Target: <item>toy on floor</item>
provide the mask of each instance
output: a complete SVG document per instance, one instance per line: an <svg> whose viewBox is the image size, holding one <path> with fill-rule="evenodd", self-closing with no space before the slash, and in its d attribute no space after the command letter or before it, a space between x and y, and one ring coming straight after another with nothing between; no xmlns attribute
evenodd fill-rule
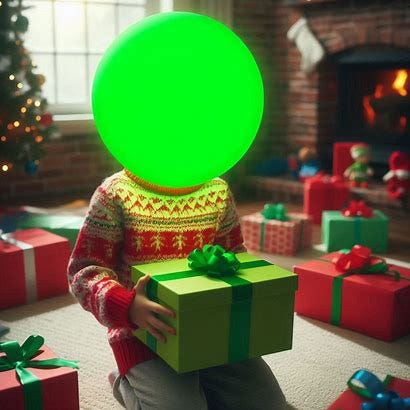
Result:
<svg viewBox="0 0 410 410"><path fill-rule="evenodd" d="M309 147L302 147L298 152L298 157L300 165L299 174L299 179L302 181L309 177L315 176L320 170L320 165L317 157L317 153L315 148Z"/></svg>
<svg viewBox="0 0 410 410"><path fill-rule="evenodd" d="M389 160L389 164L390 170L384 175L383 179L386 183L386 189L389 197L394 200L404 201L409 198L410 192L410 156L403 152L398 151L394 151L390 156Z"/></svg>
<svg viewBox="0 0 410 410"><path fill-rule="evenodd" d="M344 177L348 179L353 187L360 187L367 188L369 179L373 174L373 169L369 165L370 158L371 156L370 151L370 147L366 144L361 143L352 146L350 150L351 155L355 162L346 169L344 173Z"/></svg>

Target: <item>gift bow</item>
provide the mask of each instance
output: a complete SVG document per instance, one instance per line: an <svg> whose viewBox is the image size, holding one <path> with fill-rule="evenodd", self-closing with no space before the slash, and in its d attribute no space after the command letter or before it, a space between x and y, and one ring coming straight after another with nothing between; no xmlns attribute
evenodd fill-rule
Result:
<svg viewBox="0 0 410 410"><path fill-rule="evenodd" d="M276 204L266 204L265 203L264 208L261 212L261 213L266 219L275 220L286 221L290 219L287 215L287 211L285 207L282 203L278 203Z"/></svg>
<svg viewBox="0 0 410 410"><path fill-rule="evenodd" d="M353 374L353 375L349 380L347 384L352 391L362 397L368 399L372 399L373 401L364 402L361 406L361 410L405 410L410 408L410 397L406 398L402 398L394 391L386 391L385 385L392 378L388 375L384 383L375 375L367 370L361 369Z"/></svg>
<svg viewBox="0 0 410 410"><path fill-rule="evenodd" d="M209 276L213 276L217 277L222 276L229 276L234 275L240 266L240 263L236 256L233 252L228 252L222 247L218 245L212 245L206 244L203 249L197 248L188 255L188 265L190 269L206 272Z"/></svg>
<svg viewBox="0 0 410 410"><path fill-rule="evenodd" d="M347 273L372 274L381 274L385 273L389 270L389 266L383 258L371 255L371 249L361 245L354 245L351 250L343 250L336 255L332 260L337 270ZM400 279L400 274L397 272L393 272L397 280Z"/></svg>
<svg viewBox="0 0 410 410"><path fill-rule="evenodd" d="M18 341L9 341L0 343L0 352L4 352L5 356L0 358L0 372L15 369L17 376L23 387L26 409L42 409L41 386L39 380L35 375L26 369L26 367L37 368L45 368L68 367L78 369L78 365L76 361L72 361L61 358L55 358L44 360L31 360L34 356L38 354L40 348L44 343L44 338L39 335L30 335L20 347Z"/></svg>
<svg viewBox="0 0 410 410"><path fill-rule="evenodd" d="M368 207L363 200L359 201L352 200L349 204L348 208L344 209L342 212L343 215L347 217L352 217L357 216L362 217L369 218L373 216L373 212L372 208Z"/></svg>

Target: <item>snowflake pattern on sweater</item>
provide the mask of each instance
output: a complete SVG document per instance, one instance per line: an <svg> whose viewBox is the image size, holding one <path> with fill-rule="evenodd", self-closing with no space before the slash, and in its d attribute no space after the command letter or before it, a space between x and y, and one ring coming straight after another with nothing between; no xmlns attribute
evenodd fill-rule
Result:
<svg viewBox="0 0 410 410"><path fill-rule="evenodd" d="M146 189L135 181L124 169L106 179L97 189L91 199L89 209L69 262L68 275L71 291L85 309L91 312L101 324L108 328L108 337L120 372L123 376L133 365L156 356L131 333L136 327L128 320L128 310L134 296L133 285L131 278L131 265L186 257L193 249L208 244L218 244L231 251L244 251L240 225L233 197L226 182L218 178L203 185L196 191L182 195L162 194Z"/></svg>

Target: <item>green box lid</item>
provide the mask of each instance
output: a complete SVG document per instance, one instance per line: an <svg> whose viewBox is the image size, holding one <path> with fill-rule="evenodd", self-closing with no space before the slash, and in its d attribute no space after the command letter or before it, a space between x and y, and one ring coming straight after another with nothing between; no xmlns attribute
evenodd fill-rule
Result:
<svg viewBox="0 0 410 410"><path fill-rule="evenodd" d="M158 283L157 297L173 309L178 311L191 310L198 308L230 304L232 300L232 286L221 279L202 274L199 276L162 281ZM274 264L266 266L238 269L237 275L253 284L252 290L253 298L273 297L274 295L294 292L297 288L297 275ZM132 267L132 278L135 282L141 277L147 274L152 276L186 271L193 272L188 266L188 260L184 258L152 263L136 265ZM262 260L246 252L235 254L241 263Z"/></svg>

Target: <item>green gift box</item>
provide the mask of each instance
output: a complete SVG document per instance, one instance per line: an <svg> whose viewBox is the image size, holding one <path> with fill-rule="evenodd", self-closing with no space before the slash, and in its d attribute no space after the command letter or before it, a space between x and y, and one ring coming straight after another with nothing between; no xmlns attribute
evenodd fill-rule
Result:
<svg viewBox="0 0 410 410"><path fill-rule="evenodd" d="M243 360L285 350L291 349L292 343L294 294L297 288L297 275L245 252L235 255L241 264L235 276L212 277L203 272L189 269L187 258L132 266L132 277L134 282L148 273L151 277L146 290L149 298L175 311L177 318L159 317L171 326L176 330L176 335L166 334L167 343L159 343L149 332L138 328L134 333L137 337L154 351L176 371L181 373Z"/></svg>
<svg viewBox="0 0 410 410"><path fill-rule="evenodd" d="M322 214L322 241L327 252L337 251L341 249L350 248L357 244L371 248L374 253L385 253L387 249L388 233L388 219L385 214L378 210L373 210L373 217L351 216L344 216L341 211L324 211Z"/></svg>
<svg viewBox="0 0 410 410"><path fill-rule="evenodd" d="M37 215L27 214L17 220L16 225L18 229L40 228L65 238L69 240L71 249L74 247L79 231L84 221L84 217L78 216L43 215Z"/></svg>

